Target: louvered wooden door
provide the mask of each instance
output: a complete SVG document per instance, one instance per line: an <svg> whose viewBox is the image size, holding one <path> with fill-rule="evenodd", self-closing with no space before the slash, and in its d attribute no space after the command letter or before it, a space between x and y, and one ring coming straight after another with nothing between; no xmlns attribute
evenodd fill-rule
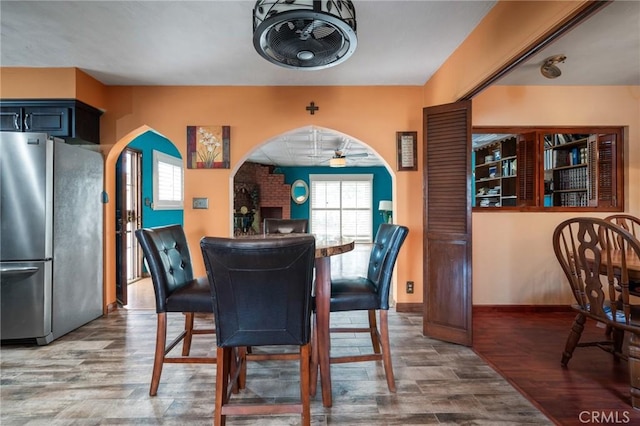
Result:
<svg viewBox="0 0 640 426"><path fill-rule="evenodd" d="M424 164L424 225L423 246L424 260L423 331L425 335L439 339L468 346L472 345L471 235L471 100L427 108L423 110Z"/></svg>
<svg viewBox="0 0 640 426"><path fill-rule="evenodd" d="M517 152L517 180L518 184L517 191L517 205L521 207L524 206L534 206L538 204L538 199L540 190L535 187L540 182L539 175L540 172L537 161L538 154L537 147L537 136L536 132L531 132L518 135Z"/></svg>
<svg viewBox="0 0 640 426"><path fill-rule="evenodd" d="M589 139L588 143L589 185L589 205L604 208L619 207L619 201L617 198L617 185L621 178L620 174L624 167L619 167L616 152L617 136L614 132L609 134L604 134L592 135Z"/></svg>

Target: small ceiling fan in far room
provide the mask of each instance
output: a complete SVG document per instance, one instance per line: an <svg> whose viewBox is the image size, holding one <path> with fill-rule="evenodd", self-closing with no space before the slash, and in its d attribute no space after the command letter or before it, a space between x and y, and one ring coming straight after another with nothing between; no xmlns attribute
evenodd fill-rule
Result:
<svg viewBox="0 0 640 426"><path fill-rule="evenodd" d="M329 167L346 167L346 158L359 158L368 157L368 153L364 152L362 153L358 153L343 155L343 151L338 149L334 151L334 156L327 160L322 162L329 162Z"/></svg>

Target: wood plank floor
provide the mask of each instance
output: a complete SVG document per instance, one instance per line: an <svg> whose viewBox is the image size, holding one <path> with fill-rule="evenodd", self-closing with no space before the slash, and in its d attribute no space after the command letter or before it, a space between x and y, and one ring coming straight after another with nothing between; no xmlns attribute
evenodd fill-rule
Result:
<svg viewBox="0 0 640 426"><path fill-rule="evenodd" d="M31 345L3 345L0 349L0 422L1 426L27 425L211 425L215 394L215 365L168 364L164 367L157 397L148 396L155 340L155 310L119 310L92 322L43 347ZM312 425L488 425L552 425L551 421L486 363L470 348L438 341L422 336L422 315L413 313L398 313L392 310L389 315L392 352L397 392L389 393L381 362L369 362L332 365L333 407L322 407L320 392L311 400ZM247 388L233 398L236 404L252 400L288 402L299 392L297 362L249 362ZM332 352L337 355L370 350L370 338L341 333L332 340ZM299 416L229 417L227 425L299 425ZM362 325L366 324L366 313L332 314L332 325ZM192 354L212 354L215 349L215 338L211 336L195 336ZM169 318L169 330L173 336L182 326L181 314ZM212 320L203 316L196 321L205 323Z"/></svg>
<svg viewBox="0 0 640 426"><path fill-rule="evenodd" d="M544 312L498 313L474 312L474 350L484 359L533 401L542 411L561 425L610 424L640 424L640 411L632 409L630 402L628 365L626 361L615 363L611 355L596 347L576 348L567 368L560 366L561 354L575 314L568 312ZM604 340L604 329L588 319L581 342Z"/></svg>

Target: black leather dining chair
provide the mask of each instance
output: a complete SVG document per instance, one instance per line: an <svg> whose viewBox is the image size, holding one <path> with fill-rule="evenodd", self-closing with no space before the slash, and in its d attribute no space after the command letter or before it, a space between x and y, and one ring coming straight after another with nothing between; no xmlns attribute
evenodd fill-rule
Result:
<svg viewBox="0 0 640 426"><path fill-rule="evenodd" d="M264 234L277 234L300 233L308 233L308 219L285 219L265 218L263 223L264 227Z"/></svg>
<svg viewBox="0 0 640 426"><path fill-rule="evenodd" d="M216 395L214 417L214 425L224 425L227 415L246 415L291 413L300 414L303 425L310 425L309 373L313 272L315 253L315 238L311 235L302 234L285 238L235 239L206 237L201 240L201 248L210 285L217 330L217 354ZM248 360L298 360L300 364L300 403L246 403L238 401L229 403L232 387L245 388L245 382L241 376L246 373L246 362ZM255 350L262 346L280 346L279 350L259 353ZM298 351L293 353L282 345L296 346ZM247 354L246 347L252 347L252 352Z"/></svg>
<svg viewBox="0 0 640 426"><path fill-rule="evenodd" d="M373 353L369 354L356 354L330 358L331 364L340 363L383 360L388 389L392 392L396 390L390 349L388 323L389 296L393 272L400 249L408 234L408 228L400 225L383 223L379 227L375 237L369 260L367 277L346 277L332 278L331 287L330 312L349 311L368 311L369 328L355 327L330 328L330 332L353 333L369 333L371 338ZM318 362L317 345L313 345L314 349L311 368L311 394L315 394L318 369ZM376 319L376 311L380 316L379 329Z"/></svg>
<svg viewBox="0 0 640 426"><path fill-rule="evenodd" d="M144 254L154 287L157 317L156 343L153 370L150 391L151 396L156 396L164 363L216 363L216 357L190 356L192 338L194 334L214 334L216 328L194 329L194 313L213 313L208 277L194 277L190 252L182 225L171 225L161 227L137 229L135 233ZM172 312L185 314L184 330L167 345L167 315ZM182 341L182 356L168 356L172 349Z"/></svg>

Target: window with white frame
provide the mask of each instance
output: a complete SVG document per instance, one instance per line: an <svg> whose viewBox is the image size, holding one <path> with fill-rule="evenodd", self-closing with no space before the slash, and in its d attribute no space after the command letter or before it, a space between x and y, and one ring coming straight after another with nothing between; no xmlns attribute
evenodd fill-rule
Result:
<svg viewBox="0 0 640 426"><path fill-rule="evenodd" d="M352 174L348 175L309 175L311 185L310 198L311 202L310 227L312 234L349 238L359 242L371 243L372 239L372 227L373 217L372 200L373 174Z"/></svg>
<svg viewBox="0 0 640 426"><path fill-rule="evenodd" d="M172 210L183 209L183 168L182 159L168 155L155 150L153 152L153 210Z"/></svg>

